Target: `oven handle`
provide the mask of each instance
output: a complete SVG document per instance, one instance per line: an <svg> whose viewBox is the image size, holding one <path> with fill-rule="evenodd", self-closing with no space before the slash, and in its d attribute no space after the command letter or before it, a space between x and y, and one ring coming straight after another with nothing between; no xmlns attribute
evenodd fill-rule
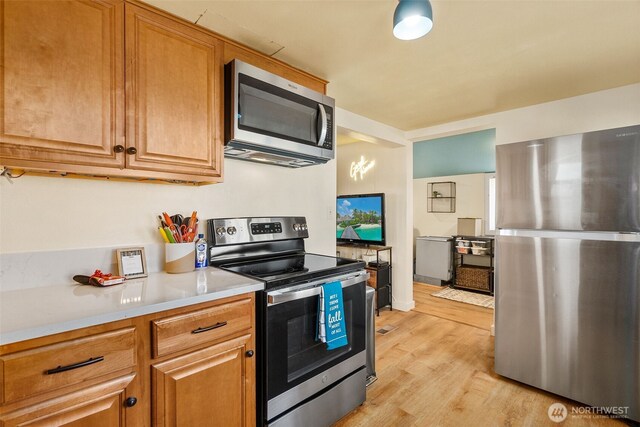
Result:
<svg viewBox="0 0 640 427"><path fill-rule="evenodd" d="M284 303L311 297L316 295L320 295L321 291L321 284L328 283L334 281L340 281L343 289L368 280L370 276L368 272L364 272L355 276L351 276L341 280L337 277L333 279L318 281L311 284L311 286L302 290L286 292L274 291L267 293L267 306L271 306Z"/></svg>

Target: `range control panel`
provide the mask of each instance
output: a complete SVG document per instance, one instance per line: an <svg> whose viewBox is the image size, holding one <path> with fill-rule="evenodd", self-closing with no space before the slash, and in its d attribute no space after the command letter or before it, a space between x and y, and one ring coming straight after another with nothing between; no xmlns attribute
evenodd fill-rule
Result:
<svg viewBox="0 0 640 427"><path fill-rule="evenodd" d="M251 223L251 234L263 234L278 233L282 233L282 224L279 222L274 222L270 223Z"/></svg>
<svg viewBox="0 0 640 427"><path fill-rule="evenodd" d="M208 240L209 244L213 246L219 246L257 242L264 242L280 240L308 238L308 229L305 217L251 217L249 218L234 218L212 219L207 220Z"/></svg>

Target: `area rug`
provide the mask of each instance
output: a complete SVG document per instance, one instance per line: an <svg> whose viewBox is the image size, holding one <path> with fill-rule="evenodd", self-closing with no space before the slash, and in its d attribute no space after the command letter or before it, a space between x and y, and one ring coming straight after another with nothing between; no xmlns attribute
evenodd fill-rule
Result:
<svg viewBox="0 0 640 427"><path fill-rule="evenodd" d="M470 304L488 308L494 309L494 297L492 296L450 288L446 288L430 295L435 297L447 299Z"/></svg>

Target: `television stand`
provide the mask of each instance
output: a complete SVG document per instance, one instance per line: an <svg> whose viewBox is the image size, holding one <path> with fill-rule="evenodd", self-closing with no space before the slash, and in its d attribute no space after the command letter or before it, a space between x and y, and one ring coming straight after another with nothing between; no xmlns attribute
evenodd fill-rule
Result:
<svg viewBox="0 0 640 427"><path fill-rule="evenodd" d="M379 310L388 306L392 311L392 246L384 246L348 244L338 244L337 248L351 249L350 257L338 250L336 256L349 257L356 259L361 259L367 261L366 269L370 275L367 284L376 290L376 312L379 317ZM375 256L370 260L363 258L368 255L359 253L363 251L375 251Z"/></svg>

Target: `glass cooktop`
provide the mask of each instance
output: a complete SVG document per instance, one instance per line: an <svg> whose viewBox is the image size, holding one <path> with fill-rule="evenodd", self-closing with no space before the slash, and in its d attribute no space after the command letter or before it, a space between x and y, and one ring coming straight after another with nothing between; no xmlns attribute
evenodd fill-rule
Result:
<svg viewBox="0 0 640 427"><path fill-rule="evenodd" d="M280 257L264 258L256 260L241 262L231 262L217 266L220 268L265 281L267 289L272 289L276 287L309 280L326 276L340 274L364 268L364 262L349 259L306 253Z"/></svg>

